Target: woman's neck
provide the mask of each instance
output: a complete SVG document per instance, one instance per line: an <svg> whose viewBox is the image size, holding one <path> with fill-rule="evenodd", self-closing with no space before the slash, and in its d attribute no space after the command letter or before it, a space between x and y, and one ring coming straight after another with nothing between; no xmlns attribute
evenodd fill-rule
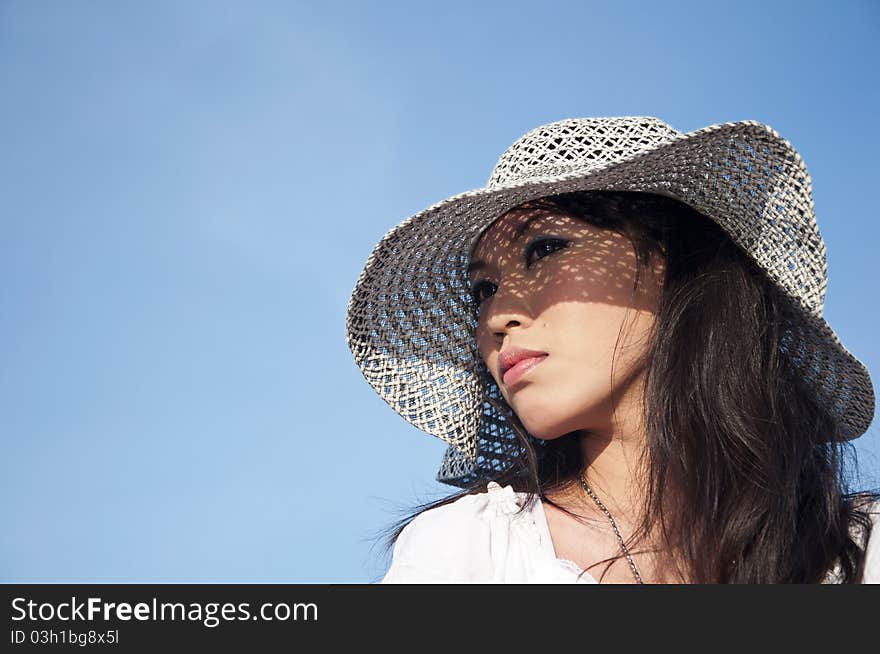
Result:
<svg viewBox="0 0 880 654"><path fill-rule="evenodd" d="M585 478L591 489L612 515L620 528L622 521L632 526L639 522L645 498L644 477L644 439L615 436L611 437L590 433L585 433L580 435L581 449L584 457L585 471ZM581 493L587 495L581 487Z"/></svg>

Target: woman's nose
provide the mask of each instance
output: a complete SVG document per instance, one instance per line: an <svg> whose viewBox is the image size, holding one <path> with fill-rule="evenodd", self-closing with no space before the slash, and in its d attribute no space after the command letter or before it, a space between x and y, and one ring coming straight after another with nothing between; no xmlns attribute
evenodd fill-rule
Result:
<svg viewBox="0 0 880 654"><path fill-rule="evenodd" d="M513 327L521 327L527 325L532 318L529 303L523 293L505 292L499 288L493 296L489 307L487 307L486 326L493 335L502 336Z"/></svg>

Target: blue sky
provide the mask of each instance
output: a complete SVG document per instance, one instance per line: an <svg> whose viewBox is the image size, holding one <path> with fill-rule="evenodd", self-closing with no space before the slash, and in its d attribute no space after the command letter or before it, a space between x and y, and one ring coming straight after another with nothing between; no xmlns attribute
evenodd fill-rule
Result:
<svg viewBox="0 0 880 654"><path fill-rule="evenodd" d="M3 181L0 250L0 439L2 443L0 580L35 582L367 582L379 579L387 563L372 539L404 509L452 490L433 481L445 444L407 425L366 384L344 341L347 299L373 246L395 223L448 196L484 185L500 153L527 130L547 122L577 116L654 115L683 132L720 122L753 119L769 124L795 145L810 169L820 229L828 246L829 280L824 314L844 344L873 371L880 370L875 246L880 236L872 194L877 181L880 7L876 2L668 2L540 2L346 3L342 2L0 2L0 177ZM855 442L866 483L880 484L880 438L876 425Z"/></svg>

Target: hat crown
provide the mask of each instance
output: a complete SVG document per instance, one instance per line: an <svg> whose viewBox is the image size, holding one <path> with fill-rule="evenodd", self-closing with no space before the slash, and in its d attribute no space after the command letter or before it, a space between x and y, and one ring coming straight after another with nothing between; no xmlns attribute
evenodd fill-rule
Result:
<svg viewBox="0 0 880 654"><path fill-rule="evenodd" d="M627 159L643 151L650 150L681 135L681 133L657 118L645 116L629 117L607 117L567 119L543 125L528 132L514 143L502 154L487 183L487 188L518 184L532 179L598 170L618 161Z"/></svg>

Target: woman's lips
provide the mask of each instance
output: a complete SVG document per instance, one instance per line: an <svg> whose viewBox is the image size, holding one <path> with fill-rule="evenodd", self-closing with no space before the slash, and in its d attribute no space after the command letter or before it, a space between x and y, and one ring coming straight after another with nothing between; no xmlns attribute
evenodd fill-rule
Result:
<svg viewBox="0 0 880 654"><path fill-rule="evenodd" d="M503 381L505 386L509 387L516 383L518 380L530 370L540 364L549 355L541 355L539 356L531 357L520 361L505 372L503 376Z"/></svg>

